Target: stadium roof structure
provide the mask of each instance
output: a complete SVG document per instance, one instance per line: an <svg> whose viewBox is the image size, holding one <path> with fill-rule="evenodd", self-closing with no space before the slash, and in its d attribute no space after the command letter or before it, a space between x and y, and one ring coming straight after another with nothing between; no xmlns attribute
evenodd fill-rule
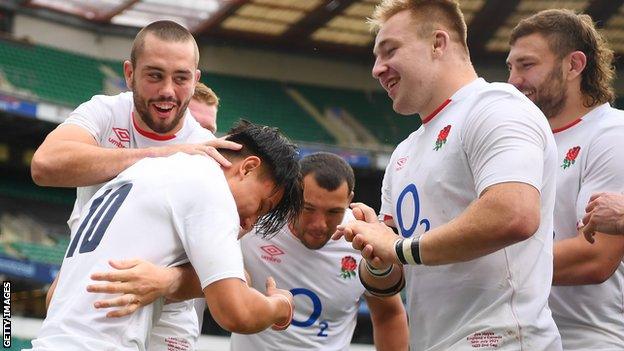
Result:
<svg viewBox="0 0 624 351"><path fill-rule="evenodd" d="M199 40L238 42L245 45L264 46L271 48L333 54L345 57L370 59L374 36L370 33L366 21L380 0L121 0L2 0L0 3L12 3L15 10L24 10L43 15L63 16L96 25L112 28L126 28L129 32L157 19L171 19L183 24L193 32ZM465 14L469 29L469 47L474 58L500 57L508 52L507 40L510 30L522 18L547 8L566 8L589 14L604 31L616 52L624 54L624 0L460 0L460 5Z"/></svg>

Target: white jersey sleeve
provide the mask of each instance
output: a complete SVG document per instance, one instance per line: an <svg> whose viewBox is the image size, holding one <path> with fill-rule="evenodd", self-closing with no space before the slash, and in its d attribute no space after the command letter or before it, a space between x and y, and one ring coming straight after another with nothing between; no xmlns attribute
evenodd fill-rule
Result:
<svg viewBox="0 0 624 351"><path fill-rule="evenodd" d="M584 175L576 204L577 221L583 218L585 212L585 208L592 194L599 192L615 192L619 193L624 192L624 125L617 125L605 130L599 137L594 140L592 147L588 150L587 161L587 170Z"/></svg>
<svg viewBox="0 0 624 351"><path fill-rule="evenodd" d="M101 95L97 95L92 97L89 101L83 103L77 107L61 125L77 125L87 130L92 135L99 145L102 145L106 134L111 127L114 121L111 117L114 112L110 105L111 100L116 97L112 97ZM118 103L126 105L133 100L127 99L122 103L123 99L117 99ZM124 106L127 110L131 111L132 106ZM130 117L125 114L124 117Z"/></svg>
<svg viewBox="0 0 624 351"><path fill-rule="evenodd" d="M195 181L190 184L180 184L179 188L173 190L170 194L172 214L178 224L177 231L185 251L199 278L203 289L215 281L227 278L238 278L245 281L244 274L243 261L239 243L237 239L239 231L239 221L234 200L226 182L218 182L219 186L215 186L215 181L223 177L219 168L214 166L190 170L196 174L190 179Z"/></svg>
<svg viewBox="0 0 624 351"><path fill-rule="evenodd" d="M466 125L462 138L470 166L473 171L476 193L481 194L486 188L492 185L505 182L519 182L526 183L540 190L542 186L542 180L544 157L548 136L544 135L544 130L537 124L527 120L527 116L533 116L533 112L526 109L526 105L514 103L517 98L510 95L505 95L493 101L489 100L486 106L475 106L478 112L472 114ZM514 108L510 109L511 104Z"/></svg>

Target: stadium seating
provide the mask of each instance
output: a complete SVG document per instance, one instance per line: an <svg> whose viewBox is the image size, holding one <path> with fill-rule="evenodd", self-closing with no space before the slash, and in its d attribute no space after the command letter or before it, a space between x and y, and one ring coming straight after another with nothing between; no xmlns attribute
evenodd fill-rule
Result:
<svg viewBox="0 0 624 351"><path fill-rule="evenodd" d="M100 67L107 66L120 72L121 66L119 62L97 59L82 55L74 54L44 46L6 40L0 40L0 68L3 74L10 83L21 90L26 90L42 100L68 106L75 106L91 98L94 94L102 92L105 75Z"/></svg>
<svg viewBox="0 0 624 351"><path fill-rule="evenodd" d="M418 126L418 119L397 117L391 108L389 99L382 93L373 93L357 90L330 88L300 84L291 84L269 80L245 78L219 74L204 73L202 80L214 89L221 98L221 106L218 125L223 133L239 118L246 118L256 123L278 126L293 140L337 145L336 131L319 122L288 93L288 89L296 90L322 113L328 109L337 108L342 109L359 122L382 144L393 145L400 141ZM13 92L19 96L24 96L73 108L96 94L106 93L113 94L124 86L121 62L100 59L64 51L44 46L4 39L0 39L0 89Z"/></svg>

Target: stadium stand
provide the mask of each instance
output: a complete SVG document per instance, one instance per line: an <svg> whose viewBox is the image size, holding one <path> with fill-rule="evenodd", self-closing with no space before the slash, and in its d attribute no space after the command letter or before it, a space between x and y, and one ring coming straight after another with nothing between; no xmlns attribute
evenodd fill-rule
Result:
<svg viewBox="0 0 624 351"><path fill-rule="evenodd" d="M392 145L400 141L417 126L417 118L396 118L387 98L383 93L331 88L209 73L204 73L202 80L216 91L221 99L221 108L218 125L225 129L241 117L259 123L278 126L294 140L326 144L341 144L340 139L345 132L363 129L374 138L375 142L362 142L360 146L373 147L378 144ZM115 94L124 88L121 62L99 59L21 41L0 39L0 90L41 101L46 101L65 106L74 107L100 93ZM348 116L350 121L333 121L333 123L348 123L341 127L324 123L291 94L293 90L309 102L324 116L330 114ZM346 139L347 144L354 140Z"/></svg>

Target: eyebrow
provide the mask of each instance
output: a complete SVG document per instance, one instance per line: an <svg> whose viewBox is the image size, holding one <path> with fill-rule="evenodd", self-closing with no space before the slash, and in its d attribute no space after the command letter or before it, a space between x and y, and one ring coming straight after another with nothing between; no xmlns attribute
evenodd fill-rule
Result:
<svg viewBox="0 0 624 351"><path fill-rule="evenodd" d="M155 70L160 72L164 72L165 70L160 67L147 65L143 69L143 71ZM185 74L192 75L192 72L191 72L187 70L178 70L174 71L174 74Z"/></svg>
<svg viewBox="0 0 624 351"><path fill-rule="evenodd" d="M536 59L536 57L532 55L527 55L529 54L522 56L521 56L515 59L514 61L520 63L524 62L525 61ZM508 65L510 65L510 61L508 58L506 61L507 66Z"/></svg>
<svg viewBox="0 0 624 351"><path fill-rule="evenodd" d="M385 38L387 39L384 39L374 46L373 50L373 54L374 56L378 56L378 51L384 49L384 47L388 46L393 40L389 38Z"/></svg>

